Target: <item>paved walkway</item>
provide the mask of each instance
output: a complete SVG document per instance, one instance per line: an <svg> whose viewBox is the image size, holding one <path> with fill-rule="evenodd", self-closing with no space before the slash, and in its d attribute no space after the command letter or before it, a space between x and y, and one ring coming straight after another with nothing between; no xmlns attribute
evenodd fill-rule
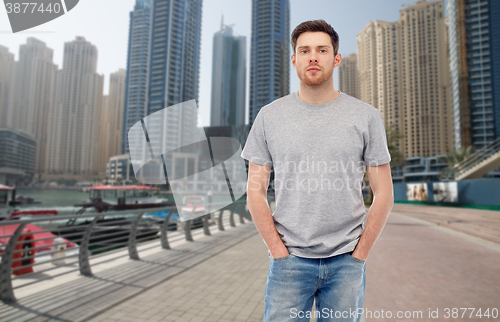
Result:
<svg viewBox="0 0 500 322"><path fill-rule="evenodd" d="M400 213L434 223L438 225L447 227L455 230L500 244L500 211L492 211L476 209L441 206L423 206L412 204L395 204L393 208L393 212Z"/></svg>
<svg viewBox="0 0 500 322"><path fill-rule="evenodd" d="M264 305L264 293L269 261L266 254L267 248L252 222L209 236L194 235L195 242L172 245L173 250L162 250L156 247L140 250L141 262L124 259L109 262L105 269L95 270L92 278L75 275L73 279L54 287L50 280L33 292L25 289L17 292L18 302L13 305L0 304L0 321L262 321ZM461 308L500 310L500 245L401 214L393 211L383 233L371 253L367 263L367 284L364 309L372 312L365 321L499 321L492 318L468 318L471 311L463 319ZM446 308L458 308L459 318L445 318ZM407 318L395 318L398 311L408 315L422 314ZM429 319L429 310L438 313L437 318ZM386 317L390 310L392 318Z"/></svg>

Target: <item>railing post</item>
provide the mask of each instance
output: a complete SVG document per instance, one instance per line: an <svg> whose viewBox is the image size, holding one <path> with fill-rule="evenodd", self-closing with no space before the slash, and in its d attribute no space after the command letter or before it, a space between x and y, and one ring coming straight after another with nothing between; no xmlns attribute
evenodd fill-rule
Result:
<svg viewBox="0 0 500 322"><path fill-rule="evenodd" d="M250 211L247 211L246 207L246 203L243 208L243 213L246 215L244 216L247 220L252 221L252 218L250 213L248 212Z"/></svg>
<svg viewBox="0 0 500 322"><path fill-rule="evenodd" d="M185 237L186 241L193 241L193 238L191 232L191 220L188 220L184 222L184 227Z"/></svg>
<svg viewBox="0 0 500 322"><path fill-rule="evenodd" d="M80 243L79 256L79 263L80 273L85 276L93 276L90 266L89 259L89 253L88 249L90 241L91 232L94 226L97 221L101 216L96 216L93 220L89 225L83 235Z"/></svg>
<svg viewBox="0 0 500 322"><path fill-rule="evenodd" d="M167 216L160 229L161 229L160 235L161 243L163 249L171 249L169 244L168 239L167 233L168 225L170 222L170 217L171 217L173 213L171 210L170 212Z"/></svg>
<svg viewBox="0 0 500 322"><path fill-rule="evenodd" d="M204 234L209 236L211 235L209 227L209 220L210 214L206 214L208 215L204 215L203 220L203 222Z"/></svg>
<svg viewBox="0 0 500 322"><path fill-rule="evenodd" d="M224 208L220 209L220 212L218 218L218 227L219 231L223 231L225 230L223 224L222 220L222 216L224 209L222 209Z"/></svg>
<svg viewBox="0 0 500 322"><path fill-rule="evenodd" d="M243 215L245 208L246 201L242 202L241 201L241 206L238 212L239 218L240 218L240 222L241 224L245 224L245 222L243 218Z"/></svg>
<svg viewBox="0 0 500 322"><path fill-rule="evenodd" d="M8 303L17 302L13 292L11 274L12 259L16 244L22 232L26 225L26 223L22 223L24 224L20 224L7 244L2 257L2 261L0 265L0 298L3 302Z"/></svg>
<svg viewBox="0 0 500 322"><path fill-rule="evenodd" d="M141 212L133 224L130 231L128 247L129 255L130 259L139 260L140 260L139 256L138 255L136 241L136 234L139 223L143 216L145 212Z"/></svg>
<svg viewBox="0 0 500 322"><path fill-rule="evenodd" d="M230 218L229 216L230 226L232 227L236 227L234 220L234 212L237 205L236 202L231 209Z"/></svg>

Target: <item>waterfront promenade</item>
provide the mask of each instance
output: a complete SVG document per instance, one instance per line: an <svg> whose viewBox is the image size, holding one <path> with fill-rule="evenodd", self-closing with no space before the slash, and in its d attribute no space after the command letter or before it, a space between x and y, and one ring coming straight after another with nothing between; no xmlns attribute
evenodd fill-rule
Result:
<svg viewBox="0 0 500 322"><path fill-rule="evenodd" d="M100 265L92 266L94 277L83 277L74 272L16 290L17 304L0 304L0 321L262 321L264 306L264 291L269 263L266 246L251 221L233 228L226 225L226 231L218 232L216 226L211 226L212 236L203 236L201 232L193 234L195 242L186 242L180 239L171 243L172 250L162 250L158 241L139 247L140 261L129 260L125 252L102 259ZM370 254L367 263L367 282L364 308L372 312L372 316L362 320L371 321L494 321L500 319L469 317L470 309L463 319L461 308L485 309L500 308L500 244L457 231L418 217L437 218L445 213L441 207L402 205L396 204L381 237ZM500 212L453 208L451 214L476 222L478 217L489 221L488 237L500 228ZM459 318L446 318L446 309L459 308ZM398 311L414 316L407 318L394 318ZM438 313L438 318L429 319L429 310ZM381 318L382 310L386 315L389 310L393 318Z"/></svg>

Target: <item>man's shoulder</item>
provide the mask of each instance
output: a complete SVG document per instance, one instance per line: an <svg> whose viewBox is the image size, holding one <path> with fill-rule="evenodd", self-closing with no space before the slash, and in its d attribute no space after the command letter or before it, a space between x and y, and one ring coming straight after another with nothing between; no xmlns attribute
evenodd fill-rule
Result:
<svg viewBox="0 0 500 322"><path fill-rule="evenodd" d="M273 112L284 107L290 106L290 104L293 104L293 93L290 93L269 103L265 105L260 109L259 113L268 114L274 114Z"/></svg>
<svg viewBox="0 0 500 322"><path fill-rule="evenodd" d="M372 105L352 96L348 94L342 92L344 99L345 103L352 109L353 109L357 112L361 113L368 114L368 115L376 113L380 113L380 112L377 108Z"/></svg>

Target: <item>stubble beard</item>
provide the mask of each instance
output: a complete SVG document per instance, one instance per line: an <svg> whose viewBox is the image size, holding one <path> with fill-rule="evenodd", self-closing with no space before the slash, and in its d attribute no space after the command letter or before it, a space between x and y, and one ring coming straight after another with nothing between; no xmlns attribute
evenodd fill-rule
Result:
<svg viewBox="0 0 500 322"><path fill-rule="evenodd" d="M305 85L313 87L318 87L324 85L333 75L333 69L327 71L320 77L316 77L312 78L308 76L307 75L307 71L305 71L302 75L298 74L299 78ZM325 72L324 68L322 71Z"/></svg>

